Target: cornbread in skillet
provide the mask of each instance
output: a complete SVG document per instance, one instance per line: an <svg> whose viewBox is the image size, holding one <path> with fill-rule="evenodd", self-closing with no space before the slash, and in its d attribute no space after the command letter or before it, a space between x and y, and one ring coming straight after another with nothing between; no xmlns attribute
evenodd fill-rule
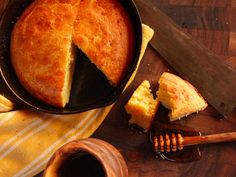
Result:
<svg viewBox="0 0 236 177"><path fill-rule="evenodd" d="M78 11L77 18L75 22L73 38L74 42L90 59L105 75L112 83L112 84L117 85L121 80L127 70L132 58L133 50L134 40L131 22L129 17L127 13L118 0L81 0L78 7Z"/></svg>
<svg viewBox="0 0 236 177"><path fill-rule="evenodd" d="M129 121L130 124L134 124L137 125L142 128L146 131L149 129L153 120L159 105L159 103L158 99L154 99L150 89L150 83L146 80L144 80L134 92L128 102L125 106L127 113L131 114L131 118Z"/></svg>
<svg viewBox="0 0 236 177"><path fill-rule="evenodd" d="M68 102L70 93L73 72L74 56L72 40L72 34L74 21L76 16L76 12L71 4L58 3L43 4L37 1L29 6L25 12L21 16L14 27L11 38L11 61L14 69L19 80L26 90L39 99L49 104L60 107L64 107L67 102Z"/></svg>
<svg viewBox="0 0 236 177"><path fill-rule="evenodd" d="M207 107L207 103L206 102L203 98L191 84L185 80L173 74L166 72L164 72L161 76L159 80L159 88L157 92L157 94L159 101L167 108L172 110L169 114L170 121L175 121L173 120L179 119L183 117L202 110L206 108Z"/></svg>
<svg viewBox="0 0 236 177"><path fill-rule="evenodd" d="M133 51L134 39L131 22L127 13L120 3L116 0L37 0L30 5L17 22L13 30L11 38L11 61L14 69L19 80L26 90L39 99L51 105L59 107L64 107L69 100L73 73L74 69L75 45L81 49L89 58L104 74L112 84L116 85L120 82L127 70L132 58Z"/></svg>

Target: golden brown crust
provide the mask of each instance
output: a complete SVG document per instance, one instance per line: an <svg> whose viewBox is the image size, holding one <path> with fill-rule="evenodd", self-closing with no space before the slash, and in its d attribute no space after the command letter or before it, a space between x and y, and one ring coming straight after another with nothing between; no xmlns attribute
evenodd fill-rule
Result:
<svg viewBox="0 0 236 177"><path fill-rule="evenodd" d="M121 80L132 58L133 48L133 35L131 23L128 15L125 10L117 0L81 0L78 9L77 19L75 23L74 30L73 38L74 42L90 59L106 76L113 84L117 85Z"/></svg>
<svg viewBox="0 0 236 177"><path fill-rule="evenodd" d="M175 75L167 72L164 72L161 76L159 82L159 88L157 92L157 94L158 98L163 105L171 110L170 114L169 112L170 121L173 121L189 115L195 112L201 111L207 107L207 103L200 94L190 83Z"/></svg>
<svg viewBox="0 0 236 177"><path fill-rule="evenodd" d="M117 0L37 0L30 5L22 15L16 24L12 33L11 44L11 61L17 76L23 86L34 96L47 103L55 106L64 107L68 100L70 90L66 83L70 83L73 67L70 70L70 65L72 54L71 49L73 42L77 45L106 76L115 86L119 83L126 72L132 58L134 41L131 23L128 15L121 5Z"/></svg>
<svg viewBox="0 0 236 177"><path fill-rule="evenodd" d="M42 4L55 4L59 3L64 4L71 4L72 5L79 4L80 0L36 0L37 3Z"/></svg>
<svg viewBox="0 0 236 177"><path fill-rule="evenodd" d="M67 63L69 59L71 51L73 23L74 22L75 14L71 5L67 4L53 4L49 6L47 5L33 3L23 14L15 25L12 35L11 42L11 61L19 80L22 84L30 93L49 104L62 107L65 105L62 94L62 92L64 85Z"/></svg>

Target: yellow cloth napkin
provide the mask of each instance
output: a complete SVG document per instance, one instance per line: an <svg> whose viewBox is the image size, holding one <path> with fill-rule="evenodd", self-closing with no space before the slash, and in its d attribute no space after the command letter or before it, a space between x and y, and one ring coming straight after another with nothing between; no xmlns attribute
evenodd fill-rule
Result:
<svg viewBox="0 0 236 177"><path fill-rule="evenodd" d="M106 107L92 110L81 113L69 115L54 115L45 113L41 113L27 110L19 110L0 114L0 177L8 177L13 176L15 177L32 176L38 173L44 169L46 164L50 157L59 147L68 142L75 139L80 139L89 137L97 129L111 109L113 105L111 105ZM147 26L143 24L143 35L142 48L138 64L139 65L147 45L153 34L153 30ZM133 79L138 69L136 69L126 86L127 87Z"/></svg>

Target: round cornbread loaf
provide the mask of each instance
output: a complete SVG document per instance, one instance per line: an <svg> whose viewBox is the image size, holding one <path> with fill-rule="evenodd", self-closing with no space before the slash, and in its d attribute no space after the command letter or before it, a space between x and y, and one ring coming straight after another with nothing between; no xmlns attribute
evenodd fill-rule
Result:
<svg viewBox="0 0 236 177"><path fill-rule="evenodd" d="M112 84L117 85L122 79L132 59L134 40L131 22L127 13L120 3L115 0L46 0L35 0L24 12L16 23L11 36L11 62L18 78L21 83L26 89L30 93L42 101L51 105L59 107L64 107L69 101L72 80L74 68L75 52L75 45L81 49L89 58L105 75Z"/></svg>

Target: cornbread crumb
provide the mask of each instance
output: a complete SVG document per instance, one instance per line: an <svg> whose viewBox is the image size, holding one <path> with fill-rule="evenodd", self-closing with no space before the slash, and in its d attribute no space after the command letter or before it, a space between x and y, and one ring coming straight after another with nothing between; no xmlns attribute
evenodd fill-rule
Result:
<svg viewBox="0 0 236 177"><path fill-rule="evenodd" d="M131 118L129 121L130 124L134 124L144 129L144 131L147 131L150 127L156 113L159 103L158 99L154 99L150 89L150 85L149 81L145 80L144 80L134 92L133 94L126 105L125 104L125 108L128 114L131 114Z"/></svg>
<svg viewBox="0 0 236 177"><path fill-rule="evenodd" d="M162 105L171 110L169 114L170 121L174 121L183 117L199 111L203 110L207 107L207 103L203 98L191 84L185 80L173 74L166 72L164 72L161 76L159 80L159 88L157 92L157 95L159 100L162 104Z"/></svg>

